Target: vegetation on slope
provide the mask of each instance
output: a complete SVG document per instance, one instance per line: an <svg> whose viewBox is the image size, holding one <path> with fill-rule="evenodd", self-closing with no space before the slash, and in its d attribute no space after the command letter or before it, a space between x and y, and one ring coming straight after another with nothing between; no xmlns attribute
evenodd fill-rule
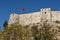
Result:
<svg viewBox="0 0 60 40"><path fill-rule="evenodd" d="M58 40L56 34L56 30L55 32L54 28L51 27L54 27L49 24L47 24L47 22L42 23L44 24L40 24L40 26L36 25L33 25L32 27L28 25L26 26L24 26L13 24L10 26L9 26L1 32L0 33L0 40ZM31 27L31 29L28 28ZM40 27L39 29L37 28Z"/></svg>

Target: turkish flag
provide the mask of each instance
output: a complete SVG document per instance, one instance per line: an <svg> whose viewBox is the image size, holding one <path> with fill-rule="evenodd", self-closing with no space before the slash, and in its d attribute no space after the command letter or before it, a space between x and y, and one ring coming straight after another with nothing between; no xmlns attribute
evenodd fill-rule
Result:
<svg viewBox="0 0 60 40"><path fill-rule="evenodd" d="M24 11L24 8L19 9L22 11Z"/></svg>

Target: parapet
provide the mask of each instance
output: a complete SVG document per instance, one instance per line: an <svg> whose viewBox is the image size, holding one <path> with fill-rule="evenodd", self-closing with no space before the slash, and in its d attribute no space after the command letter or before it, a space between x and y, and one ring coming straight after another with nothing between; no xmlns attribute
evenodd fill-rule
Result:
<svg viewBox="0 0 60 40"><path fill-rule="evenodd" d="M41 13L43 11L51 11L51 8L44 8L40 9Z"/></svg>

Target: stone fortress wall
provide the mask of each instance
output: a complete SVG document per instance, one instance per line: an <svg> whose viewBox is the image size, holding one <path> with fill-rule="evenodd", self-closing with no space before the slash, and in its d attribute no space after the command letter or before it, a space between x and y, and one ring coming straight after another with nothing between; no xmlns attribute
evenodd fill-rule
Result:
<svg viewBox="0 0 60 40"><path fill-rule="evenodd" d="M56 21L60 21L60 11L51 11L51 8L44 8L43 10L43 8L39 11L41 12L36 12L25 14L17 14L13 13L15 14L12 13L10 16L10 18L8 22L8 25L15 24L27 25L35 23L39 23L43 21L43 22L47 20L51 22L52 20L53 22ZM60 33L58 33L58 36L57 36L59 40L60 40L60 35L59 37ZM57 28L56 29L58 28L54 26L53 28ZM56 25L55 23L54 25ZM51 23L51 24L52 24L53 23ZM60 25L60 24L59 23L59 25Z"/></svg>
<svg viewBox="0 0 60 40"><path fill-rule="evenodd" d="M15 24L28 25L34 23L38 23L42 21L40 20L44 21L47 20L52 21L56 21L56 20L60 21L60 11L51 11L51 8L44 8L43 10L43 8L39 11L41 12L36 12L25 14L13 14L13 12L10 16L10 18L8 24L11 25L9 24L14 24L15 22Z"/></svg>

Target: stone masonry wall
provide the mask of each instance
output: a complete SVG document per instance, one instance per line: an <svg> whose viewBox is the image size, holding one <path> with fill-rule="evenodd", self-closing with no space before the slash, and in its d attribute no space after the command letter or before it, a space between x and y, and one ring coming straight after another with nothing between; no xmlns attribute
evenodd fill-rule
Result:
<svg viewBox="0 0 60 40"><path fill-rule="evenodd" d="M60 22L60 11L51 11L51 9L49 8L43 8L45 9L41 9L40 12L36 12L25 14L11 14L10 17L8 24L9 22L9 26L11 24L15 24L13 23L17 24L28 25L28 24L37 23L41 22L41 20L44 21L46 20L53 21L59 20Z"/></svg>

